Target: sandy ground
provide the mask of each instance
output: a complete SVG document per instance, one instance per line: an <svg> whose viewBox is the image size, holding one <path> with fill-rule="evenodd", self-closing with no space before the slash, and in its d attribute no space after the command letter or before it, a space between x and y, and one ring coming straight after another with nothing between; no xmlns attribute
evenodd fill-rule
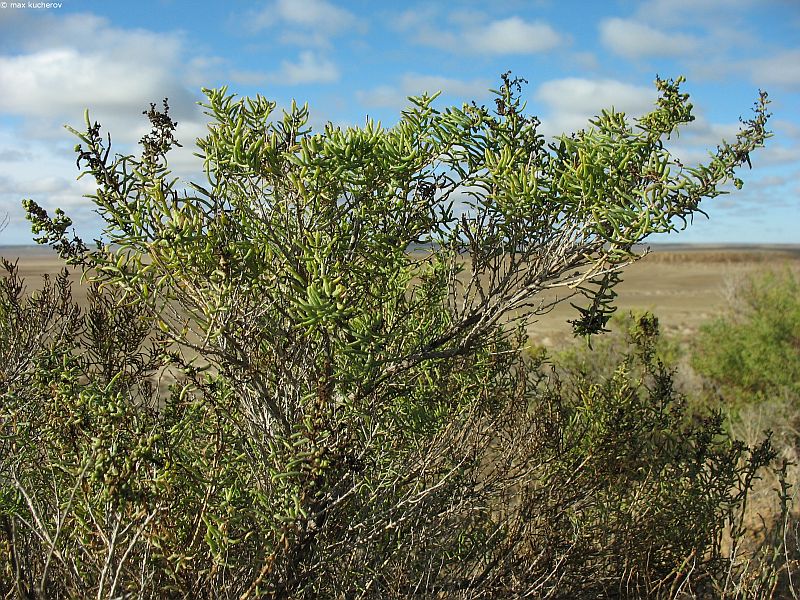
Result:
<svg viewBox="0 0 800 600"><path fill-rule="evenodd" d="M657 248L623 272L617 300L618 313L634 310L649 310L657 316L664 332L685 339L695 333L701 324L724 311L729 300L732 287L749 275L767 270L788 268L800 272L800 247L686 247ZM576 318L576 311L565 302L528 329L534 341L546 346L560 345L565 338L571 338L570 327L566 320Z"/></svg>
<svg viewBox="0 0 800 600"><path fill-rule="evenodd" d="M42 275L56 276L65 266L56 253L47 247L35 246L0 246L0 257L11 262L17 262L19 275L24 279L27 290L31 291L40 288L42 284ZM73 292L80 303L85 299L85 291L80 288L80 272L74 269L70 269L70 279L73 283ZM0 267L0 272L4 277L7 271Z"/></svg>
<svg viewBox="0 0 800 600"><path fill-rule="evenodd" d="M752 246L732 247L710 246L654 246L653 251L623 273L617 304L620 312L635 309L645 309L654 312L659 318L663 331L685 338L691 336L701 324L724 310L731 286L749 274L770 269L790 268L800 272L800 246L783 247ZM19 270L30 291L41 285L41 276L45 273L56 274L62 266L59 260L50 249L39 247L0 247L0 256L13 261L18 259ZM568 319L575 318L576 312L566 302L529 327L532 342L549 346L560 345L571 337ZM81 303L85 298L85 288L79 284L80 274L74 271L71 275L75 297Z"/></svg>

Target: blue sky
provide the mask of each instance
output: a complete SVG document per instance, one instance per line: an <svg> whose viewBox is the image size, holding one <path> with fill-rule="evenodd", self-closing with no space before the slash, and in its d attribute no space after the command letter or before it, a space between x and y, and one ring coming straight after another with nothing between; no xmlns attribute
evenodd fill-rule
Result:
<svg viewBox="0 0 800 600"><path fill-rule="evenodd" d="M721 243L800 243L800 7L798 0L536 0L420 2L349 0L289 0L206 2L172 0L93 2L64 0L37 9L38 2L0 2L0 216L7 213L10 223L0 234L0 245L30 243L31 235L19 204L27 196L50 209L61 205L74 219L79 232L89 239L100 233L85 193L91 192L88 181L76 182L74 139L62 125L81 126L84 107L111 132L115 147L127 152L148 128L142 110L168 96L179 124L178 137L187 147L173 158L176 174L200 180L190 143L204 131L200 88L225 85L242 96L261 93L285 106L293 99L309 103L313 123L361 124L367 114L391 126L409 95L441 90L440 107L467 101L490 102L489 88L497 86L500 74L508 70L530 81L525 90L529 112L540 116L548 136L581 128L591 116L610 106L634 116L645 113L655 100L654 77L686 76L698 120L683 132L675 147L685 162L703 159L722 138L732 138L740 115L747 118L761 87L771 94L774 138L755 156L743 190L705 203L710 220L700 219L687 231L653 241Z"/></svg>

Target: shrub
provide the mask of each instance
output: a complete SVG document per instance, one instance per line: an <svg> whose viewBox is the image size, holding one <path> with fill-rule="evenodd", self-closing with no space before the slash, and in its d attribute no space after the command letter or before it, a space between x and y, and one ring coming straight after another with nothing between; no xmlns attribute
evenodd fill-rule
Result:
<svg viewBox="0 0 800 600"><path fill-rule="evenodd" d="M212 126L198 145L209 180L181 191L169 174L166 155L176 143L168 107L148 112L154 130L142 139L142 157L112 156L96 122L80 133L79 162L99 186L92 198L108 226L96 250L68 234L69 218L25 201L35 232L97 284L93 313L77 315L64 291L23 301L13 271L4 292L8 364L24 365L3 380L2 542L10 551L4 567L8 590L27 595L174 597L465 597L638 595L701 587L720 575L719 534L772 454L768 442L749 450L726 437L716 416L698 425L686 423L669 375L643 350L636 373L623 364L609 380L583 380L574 388L544 376L542 360L525 361L521 331L526 319L547 310L538 292L555 287L585 299L574 322L576 334L597 334L609 320L618 270L635 259L633 244L694 214L767 137L765 95L734 143L721 145L709 165L687 168L665 150L661 138L691 119L691 106L676 82L659 80L659 105L632 128L620 113L605 112L586 130L547 145L518 96L520 82L505 75L494 113L476 104L437 112L428 96L414 99L397 126L307 131L307 109L296 107L271 121L274 104L262 98L236 100L224 90L207 91ZM28 319L33 341L23 353L12 320ZM178 380L170 392L150 382L164 367ZM451 201L465 189L469 212L454 217ZM641 334L642 349L656 332L652 327ZM515 314L521 329L503 323Z"/></svg>
<svg viewBox="0 0 800 600"><path fill-rule="evenodd" d="M727 401L740 404L759 402L776 397L798 398L800 393L800 283L796 273L787 269L781 272L768 271L749 278L736 288L728 312L701 328L694 345L692 363L695 369L712 382Z"/></svg>
<svg viewBox="0 0 800 600"><path fill-rule="evenodd" d="M682 397L673 390L671 373L653 359L658 330L647 323L637 331L638 346L625 355L609 377L554 376L541 361L521 361L507 343L463 362L413 391L463 406L455 412L439 403L413 413L400 409L391 416L397 427L367 452L360 451L369 432L319 436L319 424L311 422L266 449L251 438L224 377L198 374L190 365L170 394L148 383L159 362L146 356L138 317L95 295L87 316L70 307L66 280L61 278L28 301L12 298L4 285L4 302L21 308L23 329L50 332L25 348L26 365L16 368L3 396L3 542L9 553L2 570L9 586L23 595L45 594L233 597L243 593L292 594L331 597L348 594L406 597L426 578L425 591L456 597L529 592L558 597L669 595L677 589L710 589L728 570L720 545L758 470L773 458L768 441L750 450L724 435L719 414L698 422L687 418ZM341 494L314 526L298 529L300 493L332 494L338 488ZM314 539L287 553L287 533ZM281 459L295 462L296 473L283 475ZM344 475L327 482L333 460ZM33 318L59 299L47 319ZM7 365L22 356L6 352Z"/></svg>
<svg viewBox="0 0 800 600"><path fill-rule="evenodd" d="M643 332L650 330L660 332L658 319L655 315L644 311L631 311L624 314L615 314L609 322L609 331L590 345L577 340L574 344L556 350L553 354L553 362L571 377L579 376L585 380L598 380L612 376L617 366L633 356L631 350L641 339ZM685 352L676 341L664 337L659 333L654 339L653 358L661 362L670 370L676 370Z"/></svg>

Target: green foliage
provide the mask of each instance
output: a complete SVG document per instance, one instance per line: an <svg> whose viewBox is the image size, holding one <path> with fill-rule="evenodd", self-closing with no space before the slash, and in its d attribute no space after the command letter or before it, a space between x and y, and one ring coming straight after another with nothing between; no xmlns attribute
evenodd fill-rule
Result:
<svg viewBox="0 0 800 600"><path fill-rule="evenodd" d="M769 437L751 449L727 435L720 412L696 416L687 407L686 398L674 389L674 373L657 358L660 341L657 319L643 314L628 331L630 341L616 362L601 352L605 359L596 360L611 372L607 375L587 372L585 363L568 362L561 366L560 389L564 438L574 457L572 463L582 467L575 472L575 486L586 493L574 518L578 531L592 538L579 554L582 560L591 557L598 561L601 571L585 574L597 585L595 597L674 597L678 590L704 597L709 594L724 596L716 586L722 583L719 573L732 566L723 557L721 544L728 527L738 525L737 517L758 470L776 458ZM575 597L583 597L587 590L575 591ZM575 566L579 571L585 564Z"/></svg>
<svg viewBox="0 0 800 600"><path fill-rule="evenodd" d="M641 342L643 336L647 331L659 331L658 317L648 312L631 311L625 314L613 316L609 323L610 330L591 346L577 343L556 352L553 360L560 368L573 375L578 374L588 380L596 380L612 376L614 368L625 360L626 356L630 357L630 348ZM647 347L653 358L659 361L669 369L676 369L684 350L673 340L659 335L652 338L653 344Z"/></svg>
<svg viewBox="0 0 800 600"><path fill-rule="evenodd" d="M700 210L699 201L722 194L721 187L768 137L765 93L734 143L722 143L708 165L686 166L665 148L662 139L693 119L687 95L679 91L681 81L657 80L660 96L656 109L632 125L622 113L604 112L586 129L548 144L538 130L538 119L524 115L519 81L506 75L498 93L496 114L477 104L437 111L430 96L417 97L392 129L370 121L363 127L343 130L330 124L319 134L309 131L307 108L294 106L278 118L273 115L275 104L260 96L237 100L224 89L208 91L209 135L197 141L208 179L206 186L193 183L183 193L168 169L166 156L174 143L174 124L166 112L148 111L154 131L143 139L143 156L113 156L97 125L86 116L86 132L77 132L79 161L99 186L92 199L107 224L104 250L90 252L65 238L63 219L48 220L31 201L26 204L35 231L44 239L60 240L62 256L80 256L104 278L159 304L179 296L209 341L221 335L220 325L210 314L251 311L249 297L268 298L269 320L314 331L330 326L350 336L371 338L396 329L402 339L418 339L399 331L408 313L435 320L418 294L406 294L406 281L426 282L439 269L441 293L452 287L461 301L449 301L447 318L426 333L430 340L455 352L512 311L546 310L534 300L543 288L566 287L587 296L589 307L576 322L576 331L587 335L601 330L613 308L607 301L617 281L609 274L636 258L631 246L653 233L672 231ZM425 342L399 349L390 344L389 356L407 357L424 354ZM456 190L465 197L466 215L455 217L450 202ZM405 250L427 242L438 250L412 259ZM394 307L394 315L383 315L385 305ZM381 316L380 332L369 328Z"/></svg>
<svg viewBox="0 0 800 600"><path fill-rule="evenodd" d="M5 352L5 364L18 365L3 390L1 542L7 550L1 579L23 596L42 594L225 597L248 595L334 597L340 594L406 598L425 576L428 591L473 598L487 591L506 596L529 590L569 599L610 595L669 597L676 588L706 590L729 569L720 551L720 538L743 503L756 471L773 457L768 441L751 450L725 436L718 414L698 422L687 419L683 398L672 389L672 374L654 359L658 331L644 318L633 333L637 343L605 378L567 370L555 378L541 362L521 362L508 342L433 372L411 392L420 402L405 401L392 413L393 429L368 429L365 417L334 430L330 425L337 407L320 404L317 416L264 443L250 435L227 378L202 373L188 364L171 391L151 387L151 375L165 357L142 346L141 313L116 309L106 296L94 296L91 311L81 316L71 304L65 278L25 301L3 287L4 305L17 307L25 331L49 331L35 343ZM46 319L34 318L58 298L59 305ZM18 281L12 268L6 282Z"/></svg>
<svg viewBox="0 0 800 600"><path fill-rule="evenodd" d="M795 272L786 270L781 272L767 272L750 277L737 288L729 312L702 328L696 339L692 359L693 367L717 386L719 392L728 402L743 403L760 402L778 396L800 399L800 282Z"/></svg>
<svg viewBox="0 0 800 600"><path fill-rule="evenodd" d="M586 130L547 144L518 96L521 82L504 75L494 112L475 104L438 111L429 96L414 98L397 125L309 131L306 106L273 115L275 104L261 97L236 99L223 90L206 90L209 134L196 142L208 181L183 188L168 170L167 154L177 144L167 106L147 112L154 130L142 139L141 157L115 155L88 116L77 150L82 173L98 183L92 199L107 226L95 250L68 236L69 218L25 202L35 232L96 283L91 310L83 316L71 305L65 279L26 301L12 266L1 291L3 370L0 541L9 551L2 575L17 595L228 597L426 597L669 595L673 585L696 587L721 575L719 535L744 500L756 471L772 458L768 442L750 450L726 437L718 418L688 423L670 373L654 361L655 322L638 322L638 351L626 353L611 377L549 379L544 364L523 358L525 320L551 309L538 296L549 287L565 290L558 301L583 296L575 331L589 336L603 330L611 313L618 270L636 259L633 244L694 214L766 138L766 95L733 144L722 144L708 166L685 167L665 150L662 139L691 118L691 106L676 81L657 81L662 96L653 112L631 126L622 114L605 112ZM466 194L467 213L454 216L455 193ZM157 378L174 378L169 390Z"/></svg>

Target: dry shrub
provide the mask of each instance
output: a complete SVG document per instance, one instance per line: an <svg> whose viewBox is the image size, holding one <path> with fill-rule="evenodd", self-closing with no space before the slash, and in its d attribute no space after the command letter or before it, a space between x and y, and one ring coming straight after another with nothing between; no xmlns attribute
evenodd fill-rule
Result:
<svg viewBox="0 0 800 600"><path fill-rule="evenodd" d="M727 436L718 415L692 420L668 370L655 358L656 323L640 320L632 350L623 354L609 377L554 372L544 358L522 359L520 341L500 334L483 350L412 382L399 378L374 393L396 395L383 413L333 420L336 399L318 398L288 437L255 437L240 409L240 391L223 375L206 376L185 363L182 381L166 396L147 382L165 360L180 366L180 357L151 348L143 316L99 295L86 316L76 313L64 278L24 301L12 267L2 289L4 365L16 365L3 380L0 540L4 550L0 574L4 593L24 597L82 596L147 598L166 597L433 597L476 598L532 595L555 598L664 597L722 589L729 564L721 545L746 499L757 472L774 457L768 441L748 447Z"/></svg>

